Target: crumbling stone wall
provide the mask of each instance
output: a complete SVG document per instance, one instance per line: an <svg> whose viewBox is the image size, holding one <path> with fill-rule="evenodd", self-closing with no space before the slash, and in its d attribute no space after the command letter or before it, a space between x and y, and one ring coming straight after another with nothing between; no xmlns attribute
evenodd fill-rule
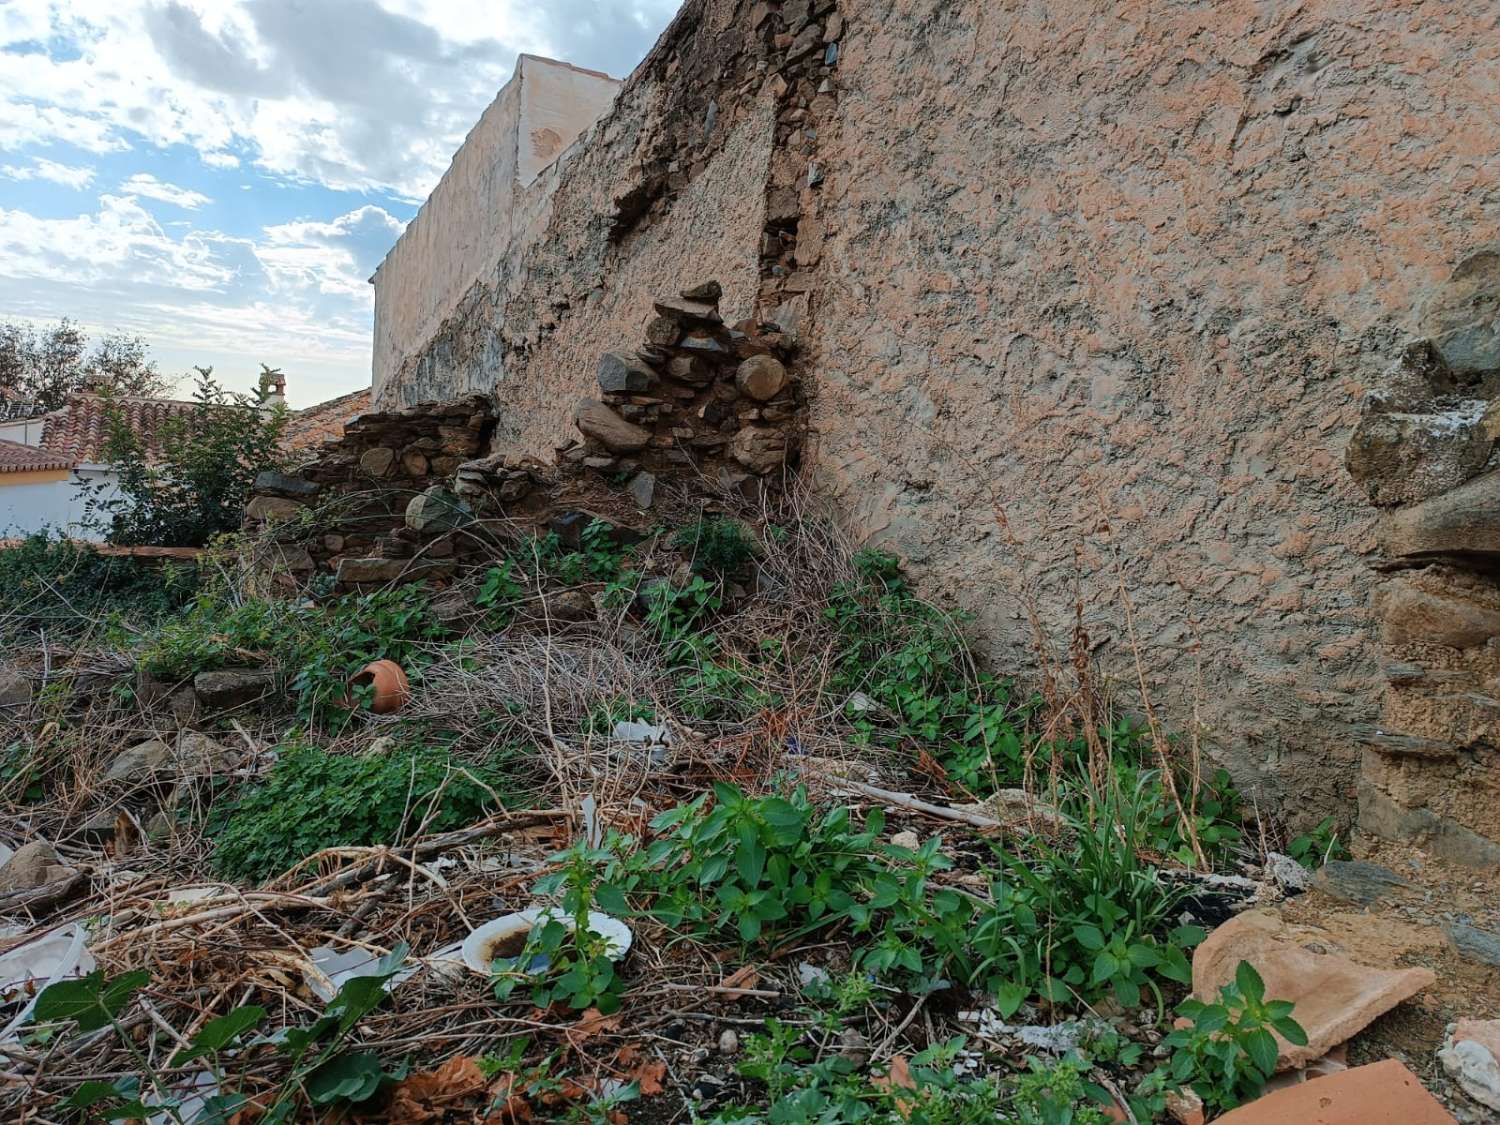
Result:
<svg viewBox="0 0 1500 1125"><path fill-rule="evenodd" d="M1456 267L1500 229L1500 124L1491 110L1497 63L1492 23L1482 11L1415 0L1233 0L1212 4L886 0L691 0L565 167L527 238L496 250L497 266L427 346L406 360L389 397L409 403L482 387L498 401L497 446L552 455L593 387L598 354L632 346L655 316L654 297L717 276L726 323L773 323L795 344L812 420L804 464L857 532L903 555L929 591L973 609L999 663L1024 672L1033 646L1025 599L1061 635L1080 613L1098 662L1133 685L1138 675L1178 729L1192 726L1240 779L1303 817L1353 807L1363 734L1382 710L1381 649L1370 615L1376 542L1372 509L1340 464L1362 398L1419 332L1416 313Z"/></svg>
<svg viewBox="0 0 1500 1125"><path fill-rule="evenodd" d="M317 575L332 579L335 591L356 591L420 580L441 586L468 568L487 565L523 535L551 529L571 548L604 502L624 535L640 538L649 524L658 481L666 479L699 496L718 490L756 499L762 489L778 489L796 467L806 439L806 402L793 345L777 324L749 319L727 326L719 309L722 285L711 279L687 290L658 296L642 344L598 356L593 395L578 402L573 415L579 437L566 445L557 466L506 451L487 453L498 421L486 395L362 414L297 471L260 473L245 514L253 565L294 590ZM594 511L577 507L581 496L596 502Z"/></svg>
<svg viewBox="0 0 1500 1125"><path fill-rule="evenodd" d="M347 425L343 437L320 448L315 458L292 473L265 472L258 477L246 513L246 530L270 532L256 545L264 568L302 582L317 574L330 575L342 590L359 590L418 579L441 583L453 577L460 562L479 563L494 554L495 538L480 526L457 532L475 522L475 515L448 487L486 446L495 425L491 402L482 395L466 399L362 414ZM465 472L514 502L529 494L535 481L525 466L496 463Z"/></svg>
<svg viewBox="0 0 1500 1125"><path fill-rule="evenodd" d="M1382 721L1364 734L1359 794L1360 826L1375 835L1419 843L1450 860L1500 868L1500 469L1495 451L1500 434L1500 250L1485 250L1466 259L1430 298L1420 320L1427 337L1409 346L1383 381L1368 394L1345 458L1350 473L1379 511L1380 579L1372 602L1386 656Z"/></svg>
<svg viewBox="0 0 1500 1125"><path fill-rule="evenodd" d="M1043 622L1065 631L1077 597L1097 658L1132 685L1137 674L1119 588L1129 591L1145 681L1180 730L1201 719L1207 742L1240 779L1311 819L1352 806L1360 730L1380 709L1379 651L1369 617L1374 541L1368 507L1340 464L1361 396L1412 335L1422 298L1498 226L1500 121L1487 105L1497 69L1492 19L1437 3L1231 0L1211 4L872 0L847 7L836 138L827 144L825 277L813 297L817 477L862 530L914 561L927 589L956 596L1007 655L1031 648L1022 597L1036 597Z"/></svg>
<svg viewBox="0 0 1500 1125"><path fill-rule="evenodd" d="M798 249L798 223L816 197L818 130L832 123L839 26L832 0L797 0L783 7L746 0L690 0L570 159L550 172L560 182L542 186L547 202L535 224L495 250L495 270L472 289L428 344L406 359L378 395L382 404L434 401L471 388L491 388L500 402L498 444L543 453L568 440L577 401L594 393L595 368L600 353L632 347L655 314L654 299L713 277L721 284L724 322L775 321L790 341L797 337L821 237L814 228ZM385 277L377 274L377 301Z"/></svg>

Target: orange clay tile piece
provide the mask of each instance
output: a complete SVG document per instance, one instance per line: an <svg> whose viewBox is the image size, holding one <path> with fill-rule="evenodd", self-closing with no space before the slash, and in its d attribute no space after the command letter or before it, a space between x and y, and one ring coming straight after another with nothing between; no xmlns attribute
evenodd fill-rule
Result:
<svg viewBox="0 0 1500 1125"><path fill-rule="evenodd" d="M1267 998L1293 1001L1295 1018L1309 1035L1307 1046L1294 1046L1279 1037L1278 1071L1303 1066L1355 1035L1372 1021L1432 983L1436 976L1425 968L1385 969L1361 965L1337 953L1314 951L1333 946L1330 936L1315 928L1290 926L1271 911L1250 911L1237 916L1215 930L1193 954L1194 996L1208 1003L1217 999L1220 987L1233 981L1240 960L1250 961L1265 981Z"/></svg>
<svg viewBox="0 0 1500 1125"><path fill-rule="evenodd" d="M1215 1125L1456 1125L1456 1120L1421 1084L1414 1074L1397 1060L1389 1059L1279 1090L1216 1119Z"/></svg>

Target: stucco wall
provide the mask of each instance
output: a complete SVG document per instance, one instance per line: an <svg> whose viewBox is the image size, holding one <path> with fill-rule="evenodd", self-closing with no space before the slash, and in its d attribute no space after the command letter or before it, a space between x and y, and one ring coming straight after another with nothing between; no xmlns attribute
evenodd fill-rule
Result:
<svg viewBox="0 0 1500 1125"><path fill-rule="evenodd" d="M1243 777L1264 777L1315 817L1351 795L1357 753L1346 726L1378 715L1379 694L1367 603L1372 520L1341 462L1362 389L1396 352L1424 296L1470 248L1497 233L1500 79L1493 15L1441 3L1343 2L1045 3L864 0L851 4L841 72L840 141L830 153L825 284L817 295L819 479L866 531L915 562L928 590L956 596L1006 652L1029 649L1021 591L1035 592L1045 621L1065 630L1078 583L1091 639L1105 664L1134 678L1117 584L1130 591L1148 682L1181 730L1196 709L1213 744ZM1017 543L1008 545L991 512L1002 509Z"/></svg>
<svg viewBox="0 0 1500 1125"><path fill-rule="evenodd" d="M65 470L0 474L0 538L18 537L49 529L79 539L100 540L101 534L81 527L80 522L85 516L86 497L77 486L81 480L92 487L102 485L99 498L105 500L118 496L116 473L85 467L72 471Z"/></svg>
<svg viewBox="0 0 1500 1125"><path fill-rule="evenodd" d="M376 295L372 385L378 398L405 358L424 348L470 289L493 271L500 249L513 245L545 198L545 189L534 186L539 174L594 122L611 101L619 84L604 74L522 54L512 77L467 136L446 173L373 277Z"/></svg>
<svg viewBox="0 0 1500 1125"><path fill-rule="evenodd" d="M1055 1L833 0L691 0L603 119L536 181L539 202L419 353L402 356L384 399L415 403L479 387L499 400L497 443L544 455L574 435L568 415L602 351L637 342L652 294L718 277L728 319L806 292L812 315L800 326L816 431L810 475L858 531L904 555L926 590L972 608L999 667L1025 670L1032 647L1023 598L1063 640L1079 597L1095 657L1128 682L1136 675L1119 588L1129 591L1146 682L1174 729L1193 726L1239 775L1314 817L1352 801L1357 751L1348 729L1377 717L1380 696L1369 610L1372 516L1341 465L1360 397L1408 340L1421 302L1460 259L1500 233L1500 42L1485 11L1413 0ZM778 72L811 25L822 71L778 87Z"/></svg>

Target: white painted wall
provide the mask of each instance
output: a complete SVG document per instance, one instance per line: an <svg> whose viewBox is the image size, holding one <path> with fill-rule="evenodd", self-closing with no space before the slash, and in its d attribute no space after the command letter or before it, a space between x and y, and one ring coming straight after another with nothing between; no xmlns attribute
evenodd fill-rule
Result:
<svg viewBox="0 0 1500 1125"><path fill-rule="evenodd" d="M606 75L530 55L520 55L514 74L467 136L441 180L371 278L375 291L372 385L378 403L384 384L407 357L422 350L474 285L495 270L519 232L527 230L532 212L545 202L555 181L536 183L537 177L610 107L620 84Z"/></svg>
<svg viewBox="0 0 1500 1125"><path fill-rule="evenodd" d="M86 496L77 485L79 481L103 486L102 499L117 496L118 475L111 468L100 466L80 466L65 480L5 482L7 474L0 474L0 538L18 537L49 529L77 538L98 541L102 539L101 533L83 528Z"/></svg>

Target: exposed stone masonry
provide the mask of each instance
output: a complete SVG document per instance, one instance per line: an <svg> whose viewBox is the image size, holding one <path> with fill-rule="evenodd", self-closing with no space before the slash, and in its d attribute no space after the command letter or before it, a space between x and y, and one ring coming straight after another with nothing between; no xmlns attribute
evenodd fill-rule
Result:
<svg viewBox="0 0 1500 1125"><path fill-rule="evenodd" d="M659 478L753 494L762 487L778 487L800 454L806 430L806 411L792 346L777 324L748 320L725 326L718 309L721 284L710 280L675 295L660 296L640 347L605 352L597 364L598 397L579 401L573 418L582 439L569 443L557 467L507 452L483 453L496 424L491 402L483 396L361 415L346 426L344 437L294 473L263 472L246 511L246 528L271 532L259 540L265 568L295 578L329 573L340 590L363 590L418 579L442 585L466 566L483 565L516 537L519 525L556 529L565 537L588 516L568 511L561 496L582 479L623 493L639 512L652 508Z"/></svg>
<svg viewBox="0 0 1500 1125"><path fill-rule="evenodd" d="M678 298L659 299L646 332L647 342L636 351L604 353L597 369L601 400L581 399L575 411L575 422L586 442L564 451L564 460L601 471L633 473L649 507L649 475L691 468L700 476L723 486L740 487L795 464L806 431L800 381L788 371L791 347L778 325L747 320L725 327L717 307L722 291L716 280L684 291Z"/></svg>
<svg viewBox="0 0 1500 1125"><path fill-rule="evenodd" d="M1432 334L1409 347L1383 386L1369 393L1345 457L1348 469L1381 512L1378 532L1384 577L1373 599L1389 661L1382 723L1365 738L1359 796L1361 828L1379 836L1415 842L1450 860L1483 866L1500 866L1500 472L1494 452L1500 433L1500 346L1496 315L1500 307L1500 254L1482 252L1466 260L1424 311L1423 328Z"/></svg>

